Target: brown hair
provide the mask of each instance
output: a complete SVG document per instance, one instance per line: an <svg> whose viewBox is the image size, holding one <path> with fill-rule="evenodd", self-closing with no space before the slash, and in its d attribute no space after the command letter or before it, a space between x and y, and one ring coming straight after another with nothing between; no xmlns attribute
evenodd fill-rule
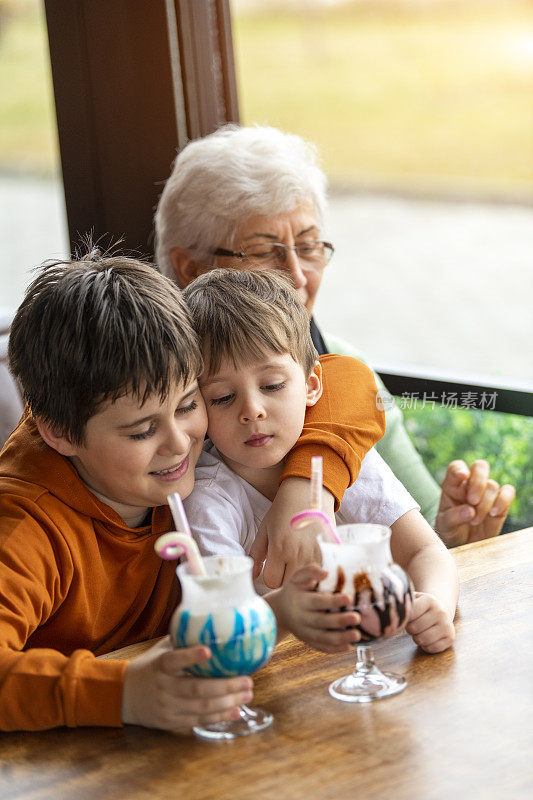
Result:
<svg viewBox="0 0 533 800"><path fill-rule="evenodd" d="M82 443L87 422L105 399L115 400L130 391L143 403L149 395L156 393L164 400L173 382L186 384L201 372L202 361L197 338L192 327L189 313L178 288L152 265L117 255L106 257L95 250L77 260L43 264L40 273L28 288L11 326L8 355L11 372L21 382L24 397L34 415L42 418L76 443Z"/></svg>
<svg viewBox="0 0 533 800"><path fill-rule="evenodd" d="M318 357L311 338L308 314L302 301L285 276L273 270L215 269L195 279L182 293L190 311L193 324L198 336L206 358L208 375L212 375L218 371L224 358L231 360L235 367L263 358L267 349L281 354L289 353L296 363L300 364L308 378Z"/></svg>

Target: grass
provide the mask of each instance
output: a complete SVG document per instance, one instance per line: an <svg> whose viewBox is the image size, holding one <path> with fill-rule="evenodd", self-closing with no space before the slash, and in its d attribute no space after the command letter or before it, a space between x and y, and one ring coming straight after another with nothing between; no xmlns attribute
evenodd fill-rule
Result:
<svg viewBox="0 0 533 800"><path fill-rule="evenodd" d="M0 1L0 109L0 170L36 174L53 174L57 173L58 155L57 137L44 11L40 2L4 2Z"/></svg>
<svg viewBox="0 0 533 800"><path fill-rule="evenodd" d="M533 3L519 0L497 3L466 1L407 8L376 2L362 6L354 3L326 10L308 7L300 13L273 9L234 14L234 26L242 121L266 123L299 133L317 143L333 181L342 184L384 184L474 188L480 192L533 192Z"/></svg>

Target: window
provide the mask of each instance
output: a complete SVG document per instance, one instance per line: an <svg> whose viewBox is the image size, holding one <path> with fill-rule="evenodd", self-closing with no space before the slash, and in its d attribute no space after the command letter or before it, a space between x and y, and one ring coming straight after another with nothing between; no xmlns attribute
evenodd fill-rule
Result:
<svg viewBox="0 0 533 800"><path fill-rule="evenodd" d="M318 144L331 184L330 220L325 234L337 247L317 302L317 319L324 329L352 341L374 364L392 363L533 380L533 361L525 344L533 339L531 252L533 240L533 5L522 0L495 3L473 0L415 2L406 0L361 2L257 2L234 0L234 33L242 122L273 125L299 134Z"/></svg>
<svg viewBox="0 0 533 800"><path fill-rule="evenodd" d="M21 301L25 287L31 278L30 270L45 258L64 257L68 251L63 193L59 175L59 159L53 97L50 75L47 36L42 5L36 0L25 2L9 0L0 4L0 166L0 307L14 310Z"/></svg>

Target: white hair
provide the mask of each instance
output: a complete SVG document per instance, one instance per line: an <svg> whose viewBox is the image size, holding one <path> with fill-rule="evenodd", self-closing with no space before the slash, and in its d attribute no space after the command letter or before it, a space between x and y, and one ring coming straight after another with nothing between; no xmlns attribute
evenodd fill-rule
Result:
<svg viewBox="0 0 533 800"><path fill-rule="evenodd" d="M212 250L224 243L234 248L234 235L237 228L252 216L274 216L292 211L303 202L311 202L321 223L326 200L326 176L317 163L316 148L298 136L270 127L241 127L228 124L213 133L189 143L177 156L159 201L155 215L156 261L164 275L175 278L170 257L171 247L187 248L195 260L210 260Z"/></svg>

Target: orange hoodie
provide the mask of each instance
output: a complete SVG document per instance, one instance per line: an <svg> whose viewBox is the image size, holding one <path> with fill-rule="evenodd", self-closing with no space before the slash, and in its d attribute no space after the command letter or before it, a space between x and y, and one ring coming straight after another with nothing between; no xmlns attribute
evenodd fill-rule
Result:
<svg viewBox="0 0 533 800"><path fill-rule="evenodd" d="M117 660L97 661L95 656L135 642L166 634L172 612L180 599L173 562L161 561L152 548L156 537L172 528L168 506L154 508L149 526L132 529L84 486L71 462L44 444L31 417L25 414L0 455L0 730L37 730L63 725L121 725L122 681L127 662ZM328 402L319 401L306 418L301 445L288 457L287 474L309 476L310 453L324 455L337 499L356 476L365 453L384 434L383 414L375 408L375 385L369 369L351 359L328 355L323 362L326 386L333 382ZM345 422L332 422L343 415ZM342 429L346 441L338 437Z"/></svg>

